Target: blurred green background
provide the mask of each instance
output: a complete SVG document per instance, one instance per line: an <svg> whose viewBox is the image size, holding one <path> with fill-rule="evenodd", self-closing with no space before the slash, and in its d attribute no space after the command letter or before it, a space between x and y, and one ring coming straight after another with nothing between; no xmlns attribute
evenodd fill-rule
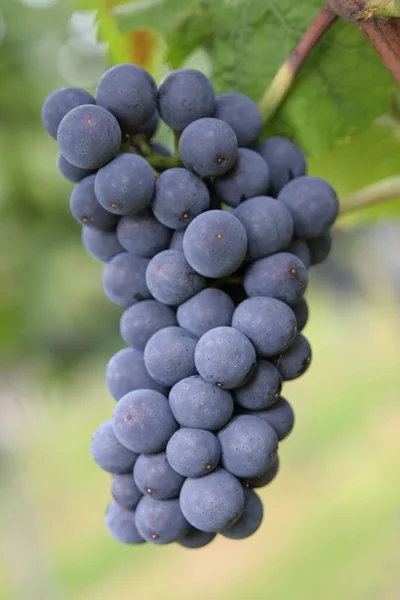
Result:
<svg viewBox="0 0 400 600"><path fill-rule="evenodd" d="M245 599L306 600L317 598L355 600L397 600L400 595L399 534L400 301L400 226L393 220L369 225L372 209L356 227L349 220L338 224L334 250L327 264L315 269L308 294L312 315L306 331L314 349L313 367L302 380L286 385L285 395L293 404L297 419L295 430L281 449L281 472L274 484L262 491L266 514L260 532L246 541L217 540L207 548L192 552L179 547L122 547L108 536L102 517L109 498L108 477L93 464L88 450L92 433L114 408L104 384L105 361L122 346L118 333L120 310L105 299L101 287L102 265L86 255L80 245L80 230L67 211L71 186L62 180L55 167L56 145L41 129L40 107L48 92L61 85L81 85L91 91L108 63L104 44L97 44L92 13L72 14L72 6L66 0L2 0L0 4L0 321L2 362L0 385L0 600L92 600L144 598L241 600ZM310 172L327 177L343 195L388 174L400 165L400 138L397 124L385 116L366 133L310 162ZM208 72L207 57L199 51L188 61ZM164 70L160 43L155 68L159 77Z"/></svg>

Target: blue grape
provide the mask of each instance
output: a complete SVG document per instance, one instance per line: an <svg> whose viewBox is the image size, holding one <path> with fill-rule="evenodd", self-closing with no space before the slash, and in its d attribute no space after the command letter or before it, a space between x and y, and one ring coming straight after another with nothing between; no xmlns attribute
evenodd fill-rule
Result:
<svg viewBox="0 0 400 600"><path fill-rule="evenodd" d="M118 223L117 232L118 241L125 250L139 256L151 258L156 254L169 247L172 231L163 225L146 209L138 213L123 216Z"/></svg>
<svg viewBox="0 0 400 600"><path fill-rule="evenodd" d="M272 137L260 143L257 150L269 165L270 171L270 191L272 195L276 196L285 185L294 178L305 175L307 168L306 159L303 150L286 138L278 137Z"/></svg>
<svg viewBox="0 0 400 600"><path fill-rule="evenodd" d="M152 138L155 134L158 128L159 124L159 119L157 111L155 111L150 118L146 120L143 124L136 127L135 130L134 135L138 134L142 137L148 139Z"/></svg>
<svg viewBox="0 0 400 600"><path fill-rule="evenodd" d="M284 381L293 380L304 374L310 365L311 361L312 353L310 345L307 339L302 334L298 334L288 349L274 360L276 366Z"/></svg>
<svg viewBox="0 0 400 600"><path fill-rule="evenodd" d="M185 231L183 230L174 230L169 246L169 249L173 250L177 250L183 252L183 239Z"/></svg>
<svg viewBox="0 0 400 600"><path fill-rule="evenodd" d="M201 337L196 346L195 353L195 364L198 372L206 381L227 389L237 388L250 378L255 368L256 360L256 356L254 348L248 338L235 328L223 326L212 329L207 332Z"/></svg>
<svg viewBox="0 0 400 600"><path fill-rule="evenodd" d="M250 409L255 410L266 408L271 405L279 399L282 386L282 382L280 374L276 367L271 363L258 358L255 372L251 379L241 386L234 390L233 394L236 402L239 406Z"/></svg>
<svg viewBox="0 0 400 600"><path fill-rule="evenodd" d="M111 535L119 542L127 544L139 544L145 541L138 531L136 525L136 519L135 512L124 508L112 500L107 507L106 516L106 525Z"/></svg>
<svg viewBox="0 0 400 600"><path fill-rule="evenodd" d="M167 460L167 456L165 452L154 454L141 454L138 458L135 464L133 473L134 481L141 492L148 495L157 500L164 500L177 498L184 481L184 477L171 467Z"/></svg>
<svg viewBox="0 0 400 600"><path fill-rule="evenodd" d="M128 510L134 510L142 496L142 493L136 485L131 472L126 474L116 475L113 476L111 486L111 494L113 498L118 505Z"/></svg>
<svg viewBox="0 0 400 600"><path fill-rule="evenodd" d="M118 440L128 449L140 453L155 453L164 450L169 439L178 427L169 407L167 398L157 391L146 389L138 389L123 396L115 406L112 421L114 432Z"/></svg>
<svg viewBox="0 0 400 600"><path fill-rule="evenodd" d="M290 345L294 339L297 332L296 318L291 308L282 302L272 298L256 297L247 299L240 303L235 310L232 320L232 326L242 332L251 341L255 348L258 355L262 357L274 356L285 351Z"/></svg>
<svg viewBox="0 0 400 600"><path fill-rule="evenodd" d="M258 196L249 199L241 204L235 209L234 214L240 221L244 227L246 232L248 243L248 248L246 258L251 261L267 256L285 248L292 238L293 232L293 221L290 213L283 204L273 198L266 196Z"/></svg>
<svg viewBox="0 0 400 600"><path fill-rule="evenodd" d="M178 325L174 311L166 305L162 304L155 300L149 299L135 304L127 309L122 315L120 322L120 330L122 339L129 345L140 350L144 350L146 344L153 334L166 327Z"/></svg>
<svg viewBox="0 0 400 600"><path fill-rule="evenodd" d="M106 230L116 226L117 221L117 217L108 212L99 204L94 191L94 185L95 175L91 175L86 177L76 184L70 196L70 208L72 215L77 222L81 224L94 227L98 229Z"/></svg>
<svg viewBox="0 0 400 600"><path fill-rule="evenodd" d="M243 488L238 479L222 468L218 468L213 472L201 478L187 478L183 485L180 496L180 505L184 516L193 527L205 532L219 532L236 522L240 517L243 511L245 502L245 496Z"/></svg>
<svg viewBox="0 0 400 600"><path fill-rule="evenodd" d="M268 409L266 410L252 412L250 416L256 417L272 427L276 434L279 441L281 441L287 437L292 430L294 425L294 419L295 419L293 410L289 403L283 398L281 397L278 402Z"/></svg>
<svg viewBox="0 0 400 600"><path fill-rule="evenodd" d="M216 537L216 533L203 532L194 528L195 527L190 526L188 533L182 538L177 541L178 544L186 548L195 549L203 547L207 545L213 541Z"/></svg>
<svg viewBox="0 0 400 600"><path fill-rule="evenodd" d="M182 427L189 427L215 431L221 428L228 422L232 415L233 411L233 400L231 395L228 391L206 382L199 375L195 375L178 381L170 390L169 399L171 409L175 418Z"/></svg>
<svg viewBox="0 0 400 600"><path fill-rule="evenodd" d="M309 312L308 311L308 305L305 299L301 298L298 302L291 307L296 317L298 333L302 331L306 325L308 321Z"/></svg>
<svg viewBox="0 0 400 600"><path fill-rule="evenodd" d="M307 243L310 255L310 264L315 265L319 264L325 261L328 257L331 250L332 244L332 235L330 230L327 230L319 236L313 239L309 239Z"/></svg>
<svg viewBox="0 0 400 600"><path fill-rule="evenodd" d="M289 253L293 254L299 258L307 269L309 268L311 259L310 255L310 251L308 245L306 241L299 238L294 238L286 247L283 251Z"/></svg>
<svg viewBox="0 0 400 600"><path fill-rule="evenodd" d="M263 124L261 112L256 103L244 94L232 92L227 92L216 97L216 108L214 116L231 126L238 140L239 146L252 146L258 139L262 131Z"/></svg>
<svg viewBox="0 0 400 600"><path fill-rule="evenodd" d="M84 169L98 169L108 162L118 153L121 142L121 131L117 121L111 113L99 106L87 104L79 106L71 110L62 120L58 128L57 141L62 155L74 166Z"/></svg>
<svg viewBox="0 0 400 600"><path fill-rule="evenodd" d="M110 261L115 255L120 253L124 250L118 242L115 229L107 230L103 230L92 227L84 226L82 229L82 242L85 249L93 258L105 262Z"/></svg>
<svg viewBox="0 0 400 600"><path fill-rule="evenodd" d="M148 162L143 158L133 154L125 153L119 155L97 172L95 180L95 190L96 196L100 204L111 213L122 215L127 215L131 213L137 213L141 211L149 205L154 191L155 183L155 176L152 168Z"/></svg>
<svg viewBox="0 0 400 600"><path fill-rule="evenodd" d="M277 475L279 471L280 463L279 456L277 455L275 460L271 467L267 471L261 475L251 478L247 478L245 481L245 485L252 488L259 488L263 487L267 485L273 481ZM255 415L258 413L254 413Z"/></svg>
<svg viewBox="0 0 400 600"><path fill-rule="evenodd" d="M193 171L202 177L215 176L220 176L228 172L235 164L238 154L238 146L237 139L231 127L222 121L212 118L202 118L192 123L185 128L179 140L179 152L185 167Z"/></svg>
<svg viewBox="0 0 400 600"><path fill-rule="evenodd" d="M107 70L100 79L96 91L96 100L98 105L103 107L113 114L120 124L122 131L126 134L131 134L135 132L149 120L155 112L157 92L156 84L150 74L136 65L130 64L118 64Z"/></svg>
<svg viewBox="0 0 400 600"><path fill-rule="evenodd" d="M145 368L143 351L131 348L124 348L116 353L108 362L106 370L106 383L109 391L113 398L117 401L129 392L139 389L151 389L163 393L167 393L167 388L154 381L150 376Z"/></svg>
<svg viewBox="0 0 400 600"><path fill-rule="evenodd" d="M208 117L213 115L215 110L215 97L213 87L208 78L202 73L193 69L179 69L171 72L164 77L159 85L158 96L158 110L161 117L164 122L175 131L183 131L187 125L203 117Z"/></svg>
<svg viewBox="0 0 400 600"><path fill-rule="evenodd" d="M95 100L91 94L84 90L76 87L63 87L55 90L48 95L43 105L41 114L43 126L47 132L52 138L57 139L57 134L60 123L67 113L78 106L83 105L95 104Z"/></svg>
<svg viewBox="0 0 400 600"><path fill-rule="evenodd" d="M208 188L198 176L183 168L171 168L162 173L157 180L156 184L155 193L152 202L152 209L158 221L168 227L174 229L183 229L198 215L209 208L210 198Z"/></svg>
<svg viewBox="0 0 400 600"><path fill-rule="evenodd" d="M216 288L206 288L179 306L177 310L177 316L178 324L198 338L209 330L219 326L226 326L230 325L235 306L228 294Z"/></svg>
<svg viewBox="0 0 400 600"><path fill-rule="evenodd" d="M161 156L168 157L172 156L173 154L169 148L162 144L158 142L154 141L150 141L149 144L152 151L157 154ZM158 170L162 170L161 168Z"/></svg>
<svg viewBox="0 0 400 600"><path fill-rule="evenodd" d="M138 455L125 447L119 442L115 435L111 421L106 421L100 425L94 434L91 443L91 454L94 460L101 469L110 473L117 474L122 474L131 473Z"/></svg>
<svg viewBox="0 0 400 600"><path fill-rule="evenodd" d="M167 544L178 540L186 535L189 530L189 525L182 513L178 499L160 500L156 500L148 496L144 496L139 503L136 510L136 522L137 528L141 536L147 541L156 544Z"/></svg>
<svg viewBox="0 0 400 600"><path fill-rule="evenodd" d="M221 532L222 536L232 539L244 539L249 537L255 533L260 526L263 518L263 505L261 500L257 494L252 490L248 489L245 494L245 504L243 512L240 518L237 522Z"/></svg>
<svg viewBox="0 0 400 600"><path fill-rule="evenodd" d="M264 296L282 301L290 305L298 302L306 290L308 283L308 272L301 260L294 255L286 252L282 252L258 260L249 266L244 277L244 287L247 294L250 297Z"/></svg>
<svg viewBox="0 0 400 600"><path fill-rule="evenodd" d="M181 428L172 435L167 445L166 452L167 459L173 470L185 477L201 477L211 472L218 466L220 457L220 445L216 436L209 431L203 429Z"/></svg>
<svg viewBox="0 0 400 600"><path fill-rule="evenodd" d="M200 275L190 266L182 252L174 250L166 250L159 253L151 259L147 268L146 275L146 282L152 296L160 302L165 304L174 306L184 302L199 292L205 285L205 279Z"/></svg>
<svg viewBox="0 0 400 600"><path fill-rule="evenodd" d="M261 156L254 151L246 148L239 148L235 165L224 175L215 179L213 183L214 188L220 200L231 207L237 207L243 200L267 193L269 182L269 172L268 165Z"/></svg>
<svg viewBox="0 0 400 600"><path fill-rule="evenodd" d="M149 260L127 252L123 252L113 257L109 262L105 264L103 274L103 286L105 294L111 301L119 306L126 308L139 301L150 298L151 295L147 287L145 275Z"/></svg>
<svg viewBox="0 0 400 600"><path fill-rule="evenodd" d="M299 237L307 238L315 238L323 234L333 223L338 215L339 207L338 200L334 189L325 181L317 177L307 176L302 176L291 181L283 187L278 196L278 200L284 203L291 213L293 218L295 235Z"/></svg>
<svg viewBox="0 0 400 600"><path fill-rule="evenodd" d="M162 329L154 334L147 343L144 352L145 367L153 379L162 384L171 387L180 380L195 374L194 353L197 341L190 333L179 327L172 326Z"/></svg>
<svg viewBox="0 0 400 600"><path fill-rule="evenodd" d="M189 225L185 233L183 241L183 249L186 259L193 269L205 277L218 278L232 274L242 263L247 251L247 238L245 230L242 224L234 215L222 210L210 210L196 217Z"/></svg>
<svg viewBox="0 0 400 600"><path fill-rule="evenodd" d="M61 153L58 153L57 158L57 166L59 171L64 178L73 183L77 183L86 177L94 173L94 171L89 169L82 169L73 165L66 160Z"/></svg>
<svg viewBox="0 0 400 600"><path fill-rule="evenodd" d="M272 465L275 459L278 447L278 438L272 426L258 418L252 415L245 414L236 416L222 429L217 433L221 448L221 463L224 468L232 474L240 478L254 477L262 474Z"/></svg>

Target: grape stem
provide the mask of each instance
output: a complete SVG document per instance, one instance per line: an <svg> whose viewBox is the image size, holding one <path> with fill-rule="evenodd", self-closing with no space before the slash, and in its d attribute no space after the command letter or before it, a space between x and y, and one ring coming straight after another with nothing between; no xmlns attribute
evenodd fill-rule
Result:
<svg viewBox="0 0 400 600"><path fill-rule="evenodd" d="M264 123L270 120L286 96L299 70L315 46L326 32L333 24L339 16L326 3L310 25L288 58L281 66L272 80L265 90L264 94L259 102L259 107L263 116Z"/></svg>
<svg viewBox="0 0 400 600"><path fill-rule="evenodd" d="M360 209L364 207L374 205L398 197L400 198L400 176L393 176L381 180L363 188L345 198L341 203L340 216L344 216Z"/></svg>
<svg viewBox="0 0 400 600"><path fill-rule="evenodd" d="M150 165L155 169L160 169L164 170L170 168L182 166L182 162L178 153L176 153L172 156L162 156L156 152L153 151L147 140L136 135L133 141L134 146L131 145L131 141L129 138L121 144L120 152L125 153L131 153L139 156L143 156Z"/></svg>

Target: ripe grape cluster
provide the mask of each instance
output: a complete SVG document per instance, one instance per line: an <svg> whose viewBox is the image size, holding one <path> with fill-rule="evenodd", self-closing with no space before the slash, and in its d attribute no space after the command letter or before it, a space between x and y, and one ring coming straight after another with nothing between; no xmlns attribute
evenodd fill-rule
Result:
<svg viewBox="0 0 400 600"><path fill-rule="evenodd" d="M251 99L237 92L216 96L210 80L197 70L183 69L169 73L158 86L144 69L125 63L109 69L99 81L95 97L75 87L56 90L45 101L42 114L44 127L59 143L58 167L62 175L76 184L69 199L72 216L82 225L82 242L88 253L104 262L103 287L108 299L124 309L120 323L121 336L127 346L112 357L106 368L106 384L116 403L112 418L98 427L90 449L98 466L112 475L111 500L105 517L109 531L119 542L167 544L176 541L187 548L199 548L211 542L217 533L232 539L246 538L257 530L264 514L261 500L254 490L270 484L279 470L278 445L290 432L295 421L292 407L281 395L282 383L303 375L311 361L311 347L302 332L309 314L304 294L308 283L308 267L326 259L332 242L329 229L337 216L338 204L334 190L326 181L307 175L304 152L286 138L274 137L258 142L263 127L260 111ZM175 155L153 139L160 118L173 130L177 144Z"/></svg>

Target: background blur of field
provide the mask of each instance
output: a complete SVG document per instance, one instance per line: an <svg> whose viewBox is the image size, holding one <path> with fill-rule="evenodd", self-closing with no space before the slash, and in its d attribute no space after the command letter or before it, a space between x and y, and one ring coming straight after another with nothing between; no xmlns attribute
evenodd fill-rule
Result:
<svg viewBox="0 0 400 600"><path fill-rule="evenodd" d="M400 228L394 224L339 234L331 262L315 271L308 295L312 311L306 331L314 350L313 366L305 377L285 387L285 395L293 404L298 419L293 434L281 445L281 471L276 481L262 491L266 513L260 531L247 541L217 540L204 550L190 551L175 546L124 548L108 537L102 519L109 498L108 476L95 467L89 455L90 436L100 422L110 417L113 405L104 385L104 366L109 357L123 345L118 338L119 309L101 296L101 265L86 256L80 246L79 228L68 215L67 199L70 187L59 179L54 166L55 146L40 129L39 106L51 88L68 83L84 84L83 67L90 71L89 88L105 67L104 58L88 52L73 58L69 6L64 0L50 8L35 11L16 0L2 0L0 10L0 108L0 232L1 272L0 318L2 369L0 388L0 600L129 600L133 599L304 600L397 600L400 595L400 436ZM341 150L312 162L310 171L329 177L342 193L383 174L389 163L400 160L400 138L375 129L353 144L352 169L348 169L350 150ZM378 148L380 159L365 167L370 147Z"/></svg>

